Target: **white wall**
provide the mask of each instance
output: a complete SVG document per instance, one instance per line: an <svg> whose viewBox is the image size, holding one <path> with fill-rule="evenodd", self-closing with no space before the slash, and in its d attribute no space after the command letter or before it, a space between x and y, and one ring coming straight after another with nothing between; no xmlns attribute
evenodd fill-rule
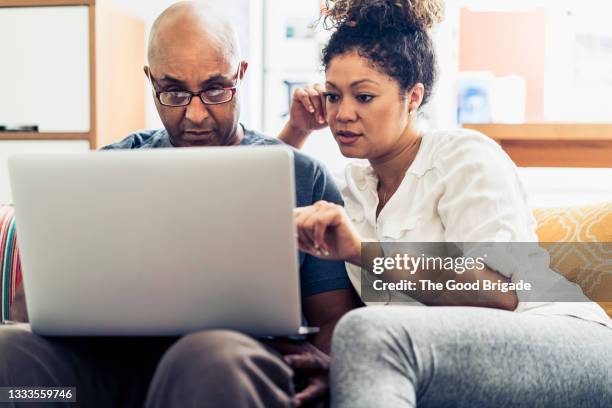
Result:
<svg viewBox="0 0 612 408"><path fill-rule="evenodd" d="M612 169L563 168L520 168L519 173L529 197L531 207L550 207L582 205L603 202L612 202Z"/></svg>
<svg viewBox="0 0 612 408"><path fill-rule="evenodd" d="M2 81L0 87L0 125L37 125L40 132L88 132L90 127L89 83L89 25L88 8L84 6L68 6L66 7L42 7L0 8L0 77Z"/></svg>

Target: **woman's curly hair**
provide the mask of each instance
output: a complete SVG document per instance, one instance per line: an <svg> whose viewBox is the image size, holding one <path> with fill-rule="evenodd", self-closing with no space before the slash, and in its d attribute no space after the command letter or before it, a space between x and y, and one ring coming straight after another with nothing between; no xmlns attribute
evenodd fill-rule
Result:
<svg viewBox="0 0 612 408"><path fill-rule="evenodd" d="M326 69L334 57L353 51L366 58L378 69L398 81L401 90L406 91L417 83L423 83L425 87L424 104L428 101L437 77L437 67L435 51L430 32L431 28L442 20L444 7L443 0L326 0L326 8L324 12L325 27L334 30L329 42L323 51L323 63Z"/></svg>

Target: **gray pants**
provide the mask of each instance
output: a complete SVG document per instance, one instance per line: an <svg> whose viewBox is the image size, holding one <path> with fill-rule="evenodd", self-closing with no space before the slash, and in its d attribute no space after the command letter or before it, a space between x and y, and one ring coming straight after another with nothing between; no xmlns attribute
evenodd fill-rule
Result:
<svg viewBox="0 0 612 408"><path fill-rule="evenodd" d="M276 353L250 337L231 331L203 331L180 338L45 338L32 334L28 325L0 326L0 386L73 386L77 388L77 403L54 406L79 407L143 407L153 408L188 407L290 407L293 394L292 371ZM0 403L0 406L29 407L52 407L49 403L36 405L27 403L11 405Z"/></svg>
<svg viewBox="0 0 612 408"><path fill-rule="evenodd" d="M353 311L343 317L338 324L333 337L331 379L333 407L366 408L438 407L612 407L612 330L601 325L567 316L538 316L474 307L435 307L385 306L365 308Z"/></svg>

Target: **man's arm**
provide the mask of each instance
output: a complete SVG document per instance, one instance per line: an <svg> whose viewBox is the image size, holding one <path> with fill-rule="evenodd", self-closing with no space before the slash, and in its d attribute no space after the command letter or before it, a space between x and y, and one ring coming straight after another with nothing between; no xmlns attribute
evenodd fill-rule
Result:
<svg viewBox="0 0 612 408"><path fill-rule="evenodd" d="M346 313L355 308L363 306L355 291L352 289L340 289L313 295L304 298L304 314L307 320L310 325L319 327L320 331L311 338L311 343L324 352L328 354L330 353L333 330L338 320Z"/></svg>
<svg viewBox="0 0 612 408"><path fill-rule="evenodd" d="M14 299L9 309L9 320L14 321L25 322L29 321L26 304L25 292L23 282L16 291Z"/></svg>

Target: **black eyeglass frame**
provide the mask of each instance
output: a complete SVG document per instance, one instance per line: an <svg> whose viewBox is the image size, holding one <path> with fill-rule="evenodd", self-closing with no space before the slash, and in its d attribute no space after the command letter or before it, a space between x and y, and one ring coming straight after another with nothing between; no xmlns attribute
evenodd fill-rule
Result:
<svg viewBox="0 0 612 408"><path fill-rule="evenodd" d="M240 84L240 71L243 65L239 63L238 71L236 74L236 82L234 86L217 88L218 90L231 91L231 95L228 100L220 102L212 102L205 100L205 96L204 94L208 90L203 90L199 92L192 92L188 90L176 91L168 92L170 91L158 91L155 86L154 78L152 77L150 67L147 71L148 76L154 95L161 105L168 107L184 107L190 105L194 96L198 96L204 105L218 105L228 103L232 101ZM163 93L179 93L177 92L189 94L189 98L185 104L175 105L165 104L161 99L160 95Z"/></svg>

